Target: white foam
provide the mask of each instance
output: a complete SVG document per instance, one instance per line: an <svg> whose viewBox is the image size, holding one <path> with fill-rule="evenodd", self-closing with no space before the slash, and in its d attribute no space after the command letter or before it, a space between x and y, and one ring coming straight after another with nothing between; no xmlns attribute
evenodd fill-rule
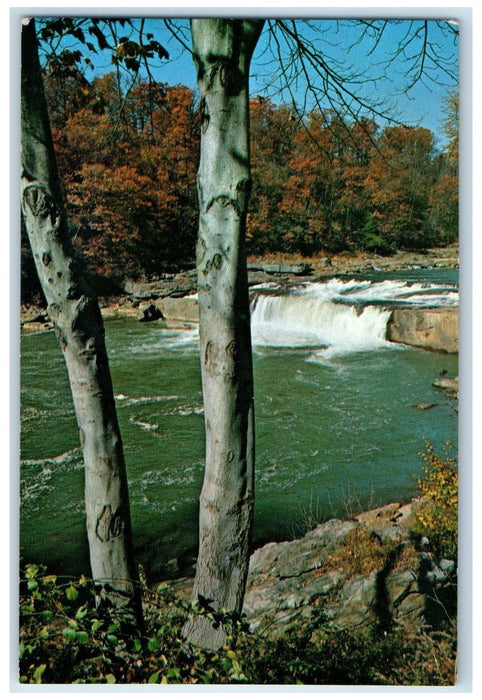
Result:
<svg viewBox="0 0 482 700"><path fill-rule="evenodd" d="M458 292L453 285L442 285L431 283L408 283L402 280L386 280L379 282L351 280L347 281L334 278L322 283L306 283L292 289L290 293L282 296L258 294L251 305L252 334L254 347L310 347L320 349L309 358L315 362L325 362L337 355L383 348L395 347L386 340L386 326L394 303L417 307L454 306L458 304Z"/></svg>
<svg viewBox="0 0 482 700"><path fill-rule="evenodd" d="M21 459L21 466L30 467L42 467L44 473L52 472L47 465L61 466L81 459L81 453L80 448L75 448L73 449L53 457L38 459Z"/></svg>
<svg viewBox="0 0 482 700"><path fill-rule="evenodd" d="M150 423L146 421L142 421L131 417L130 422L144 430L151 431L159 429L159 425L157 424Z"/></svg>
<svg viewBox="0 0 482 700"><path fill-rule="evenodd" d="M119 407L128 407L134 405L149 403L155 403L167 401L177 400L180 398L176 395L162 395L148 396L130 397L123 394L118 394L114 397L117 401L122 402Z"/></svg>
<svg viewBox="0 0 482 700"><path fill-rule="evenodd" d="M185 351L190 353L197 350L199 346L199 335L197 323L192 323L188 327L181 329L163 329L159 330L145 341L141 343L136 342L129 345L123 350L123 354L130 356L134 355L155 356L160 355L164 352L169 351Z"/></svg>
<svg viewBox="0 0 482 700"><path fill-rule="evenodd" d="M386 325L391 312L375 306L367 306L362 309L315 298L305 298L292 295L281 297L259 296L252 310L252 332L254 345L278 347L325 347L334 346L352 352L356 350L369 350L386 344Z"/></svg>
<svg viewBox="0 0 482 700"><path fill-rule="evenodd" d="M323 283L308 283L295 288L292 293L315 298L353 304L366 303L375 303L380 304L392 302L400 302L407 305L426 306L438 306L457 305L459 300L458 292L456 286L424 282L409 283L403 280L385 280L378 282L374 282L367 280L354 280L344 281L336 278Z"/></svg>

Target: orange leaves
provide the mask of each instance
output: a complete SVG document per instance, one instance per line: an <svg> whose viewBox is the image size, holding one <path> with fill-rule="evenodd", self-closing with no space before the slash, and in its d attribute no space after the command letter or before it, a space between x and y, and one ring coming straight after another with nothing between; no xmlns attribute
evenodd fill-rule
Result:
<svg viewBox="0 0 482 700"><path fill-rule="evenodd" d="M422 128L389 127L380 132L376 124L365 118L354 124L329 111L313 112L302 119L296 110L257 96L250 100L252 190L247 225L248 253L255 254L274 252L313 255L321 251L362 250L368 235L383 238L386 249L450 242L456 239L458 222L458 183L455 163L434 152L432 133ZM127 95L119 95L114 74L97 78L90 85L79 75L59 84L51 81L49 102L53 119L56 148L71 221L80 246L99 271L117 270L119 274L157 275L168 264L193 259L197 225L197 172L199 156L199 116L192 91L183 86L137 84Z"/></svg>
<svg viewBox="0 0 482 700"><path fill-rule="evenodd" d="M198 152L197 118L194 107L194 96L188 88L140 84L124 96L118 94L115 78L112 74L96 79L90 87L89 99L80 107L62 115L57 111L55 139L70 223L77 234L76 239L90 265L101 273L119 276L155 275L160 273L166 264L194 256L197 202L196 179ZM52 101L52 110L72 104L67 93L62 103Z"/></svg>

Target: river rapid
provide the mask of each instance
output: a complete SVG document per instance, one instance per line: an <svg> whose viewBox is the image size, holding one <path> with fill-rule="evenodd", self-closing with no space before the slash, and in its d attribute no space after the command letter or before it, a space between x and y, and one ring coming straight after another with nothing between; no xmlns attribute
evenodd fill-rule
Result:
<svg viewBox="0 0 482 700"><path fill-rule="evenodd" d="M457 271L432 270L360 279L337 279L295 286L288 294L274 283L253 290L252 329L254 355L257 461L254 544L296 536L309 526L335 515L343 516L371 505L408 499L415 495L426 440L439 450L447 440L457 446L457 415L455 402L431 386L440 374L458 375L458 356L427 352L388 342L385 338L389 310L395 306L442 306L458 304ZM164 328L160 322L140 323L134 320L106 321L106 337L127 464L136 555L153 579L163 575L167 561L187 561L197 546L198 495L202 484L204 449L203 412L197 326L180 330ZM56 571L74 575L89 571L83 508L83 469L75 418L64 363L52 332L21 335L21 387L20 540L22 560L43 562ZM425 411L414 407L421 403L434 406Z"/></svg>

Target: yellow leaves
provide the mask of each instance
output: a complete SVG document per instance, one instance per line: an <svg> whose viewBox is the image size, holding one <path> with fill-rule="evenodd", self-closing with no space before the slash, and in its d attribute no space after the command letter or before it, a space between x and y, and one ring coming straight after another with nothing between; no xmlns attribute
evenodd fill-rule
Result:
<svg viewBox="0 0 482 700"><path fill-rule="evenodd" d="M424 470L425 476L418 481L423 498L423 502L417 517L419 522L425 529L427 534L441 549L441 553L445 556L455 556L457 548L458 516L458 474L457 459L449 454L451 445L447 443L445 447L443 456L434 453L432 445L427 444L427 451L420 456L425 463Z"/></svg>

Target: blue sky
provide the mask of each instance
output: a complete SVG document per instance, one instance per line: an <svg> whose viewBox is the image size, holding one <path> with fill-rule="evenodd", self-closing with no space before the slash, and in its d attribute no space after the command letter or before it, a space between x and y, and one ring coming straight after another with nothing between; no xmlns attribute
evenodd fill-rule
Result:
<svg viewBox="0 0 482 700"><path fill-rule="evenodd" d="M301 36L311 41L330 69L337 71L351 95L363 99L368 104L377 105L380 112L391 114L406 124L426 126L435 134L437 145L443 146L443 102L449 90L457 87L458 41L455 32L442 30L434 18L428 22L429 54L435 52L452 75L448 75L427 58L423 77L409 90L404 89L411 81L409 68L416 56L421 54L423 37L423 20L388 20L376 49L373 36L381 32L367 31L367 37L359 41L364 24L358 20L317 18L309 26L305 20L297 20L296 24ZM253 56L250 85L252 94L270 97L276 103L296 101L301 106L307 93L299 63L284 59L290 90L286 89L286 75L275 79L280 72L276 43L268 29L276 25L267 23ZM170 59L152 64L152 73L157 80L170 84L183 84L196 89L195 71L190 55L172 35L159 17L149 19L146 15L145 28L169 51ZM310 79L317 92L322 107L329 107L321 77L310 73ZM189 20L172 20L186 46L190 46ZM98 55L94 58L98 72L112 71L111 57ZM408 36L414 39L406 45L405 52L389 63L397 48ZM287 47L283 35L276 31L282 56L287 57ZM356 111L359 107L353 97L348 96L348 101ZM309 95L308 108L314 105L313 95ZM374 118L382 127L385 123L380 116ZM292 28L291 18L286 18L287 24ZM129 32L121 30L119 36Z"/></svg>

